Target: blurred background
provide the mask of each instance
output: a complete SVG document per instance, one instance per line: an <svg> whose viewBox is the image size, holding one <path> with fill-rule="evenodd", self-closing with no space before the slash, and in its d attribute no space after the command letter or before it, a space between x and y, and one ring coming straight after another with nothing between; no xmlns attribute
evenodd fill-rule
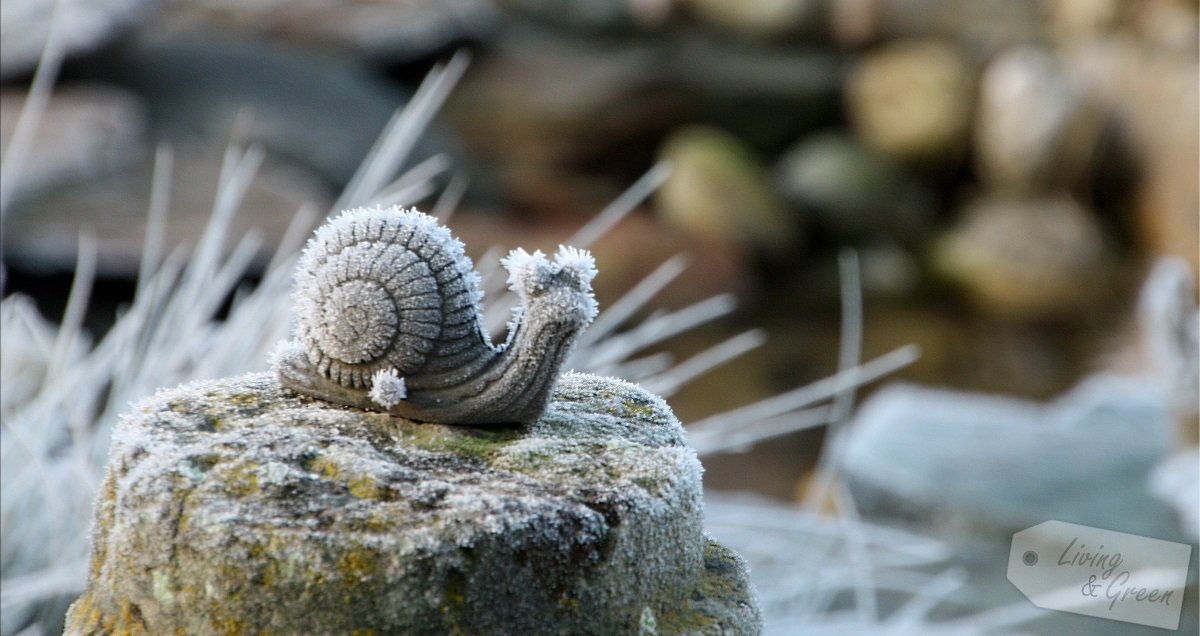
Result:
<svg viewBox="0 0 1200 636"><path fill-rule="evenodd" d="M477 260L492 246L552 249L661 160L672 168L659 190L596 243L598 297L603 308L675 254L686 254L689 268L657 297L655 307L676 308L728 291L739 300L735 313L667 342L669 351L683 357L752 326L765 329L767 344L682 387L669 401L685 424L826 377L837 370L842 294L837 255L848 247L857 252L864 298L863 358L917 343L922 357L892 379L1051 403L1097 373L1157 378L1161 361L1146 335L1174 313L1138 322L1139 291L1157 259L1175 256L1184 335L1169 340L1184 369L1167 380L1166 444L1146 460L1154 466L1176 452L1195 455L1194 376L1184 379L1195 360L1195 278L1200 262L1198 3L1194 0L273 0L104 0L56 5L50 0L4 0L0 25L0 142L6 150L3 196L3 292L30 294L43 317L63 316L82 229L96 236L96 278L85 327L99 339L136 290L157 148L167 144L174 155L166 246L195 241L210 217L228 144L260 144L266 156L233 222L233 237L258 227L265 239L247 280L254 282L300 208L323 211L331 207L395 111L406 104L432 65L466 49L472 62L414 151L413 160L450 158L434 179L462 195L450 225ZM755 493L777 503L801 503L822 448L824 429L813 428L704 458L707 489ZM17 124L52 25L65 57L37 128L21 133ZM941 516L890 500L871 487L881 518L903 517L928 531ZM1187 512L1182 533L1164 502L1161 525L1136 528L1189 539ZM874 461L867 443L853 457Z"/></svg>

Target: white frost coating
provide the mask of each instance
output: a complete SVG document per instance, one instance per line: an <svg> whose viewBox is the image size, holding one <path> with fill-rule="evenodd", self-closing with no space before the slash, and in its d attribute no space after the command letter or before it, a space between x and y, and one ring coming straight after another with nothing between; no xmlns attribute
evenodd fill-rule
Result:
<svg viewBox="0 0 1200 636"><path fill-rule="evenodd" d="M407 388L404 379L400 377L396 369L377 371L372 379L372 388L368 397L385 408L389 408L398 404L407 397Z"/></svg>
<svg viewBox="0 0 1200 636"><path fill-rule="evenodd" d="M538 262L546 263L545 256L540 250L536 250L531 254L522 248L515 248L505 257L501 259L501 264L509 273L507 284L512 291L519 292L522 288L522 282L530 278L530 273Z"/></svg>
<svg viewBox="0 0 1200 636"><path fill-rule="evenodd" d="M578 337L598 313L590 284L596 273L594 259L585 251L562 246L552 262L540 252L513 251L502 263L509 269L509 282L521 300L503 347L492 344L483 327L479 278L461 243L434 218L412 209L373 207L346 211L318 229L298 262L293 306L296 316L295 344L282 348L273 365L284 387L321 399L366 409L382 410L416 420L463 424L494 424L532 421L543 413L561 367Z"/></svg>
<svg viewBox="0 0 1200 636"><path fill-rule="evenodd" d="M1193 446L1175 453L1156 466L1149 478L1149 488L1154 495L1172 506L1177 514L1181 530L1194 541L1200 538L1200 449Z"/></svg>
<svg viewBox="0 0 1200 636"><path fill-rule="evenodd" d="M569 298L560 309L585 317L588 322L595 318L598 308L590 284L598 272L594 259L588 251L568 246L560 246L552 262L538 249L531 254L520 248L514 249L500 263L510 272L507 281L509 288L523 299L544 294L555 285L555 281L566 281L573 289L586 290ZM520 314L514 314L514 320L519 320Z"/></svg>
<svg viewBox="0 0 1200 636"><path fill-rule="evenodd" d="M686 626L712 625L711 634L758 634L759 614L741 562L703 536L701 467L681 425L662 400L629 383L582 374L564 374L545 416L527 426L483 430L374 416L313 401L282 390L272 375L257 374L181 386L145 399L118 425L97 510L89 586L70 612L66 633L211 633L214 625L236 625L242 633L328 634L375 633L634 634L644 606L658 617L659 635L698 633Z"/></svg>

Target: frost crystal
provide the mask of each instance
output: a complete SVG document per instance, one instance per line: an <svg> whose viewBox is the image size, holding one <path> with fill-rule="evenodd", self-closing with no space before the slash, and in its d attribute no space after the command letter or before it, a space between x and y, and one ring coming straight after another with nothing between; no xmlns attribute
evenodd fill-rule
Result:
<svg viewBox="0 0 1200 636"><path fill-rule="evenodd" d="M404 379L400 377L396 369L376 371L372 379L372 388L369 394L370 399L384 407L389 408L398 404L407 397L407 388Z"/></svg>

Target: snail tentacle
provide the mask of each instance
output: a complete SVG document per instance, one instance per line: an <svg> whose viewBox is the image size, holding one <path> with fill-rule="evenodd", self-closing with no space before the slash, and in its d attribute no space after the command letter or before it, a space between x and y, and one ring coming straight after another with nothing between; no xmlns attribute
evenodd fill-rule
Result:
<svg viewBox="0 0 1200 636"><path fill-rule="evenodd" d="M480 277L461 245L436 219L412 209L374 207L348 210L318 229L299 260L293 302L296 319L295 337L277 349L272 363L283 386L306 395L349 406L382 411L424 421L471 424L517 423L537 419L546 408L553 385L578 335L592 322L598 308L590 290L596 264L588 252L562 246L551 260L538 251L513 250L501 263L509 271L509 286L521 298L504 343L494 346L482 325Z"/></svg>

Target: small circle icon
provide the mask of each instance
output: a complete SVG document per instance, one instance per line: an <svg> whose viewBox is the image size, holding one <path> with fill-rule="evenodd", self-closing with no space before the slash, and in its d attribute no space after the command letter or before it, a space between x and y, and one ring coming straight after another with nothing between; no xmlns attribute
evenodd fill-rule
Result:
<svg viewBox="0 0 1200 636"><path fill-rule="evenodd" d="M1038 556L1036 552L1032 551L1026 551L1023 556L1022 560L1024 564L1028 566L1032 566L1036 564L1038 560Z"/></svg>

